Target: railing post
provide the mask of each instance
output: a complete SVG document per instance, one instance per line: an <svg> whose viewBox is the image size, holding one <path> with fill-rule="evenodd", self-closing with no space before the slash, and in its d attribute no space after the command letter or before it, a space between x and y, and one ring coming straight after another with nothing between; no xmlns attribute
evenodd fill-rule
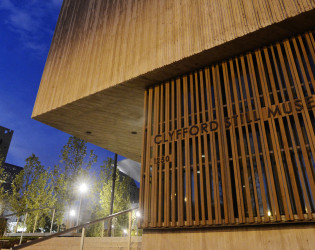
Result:
<svg viewBox="0 0 315 250"><path fill-rule="evenodd" d="M24 227L23 230L26 226L26 222L28 214L27 212L26 212L24 220ZM25 231L22 231L21 234L19 245L21 245L23 237L23 232Z"/></svg>
<svg viewBox="0 0 315 250"><path fill-rule="evenodd" d="M82 203L82 193L80 193L79 208L77 218L75 227L76 226L78 226L80 221L80 215Z"/></svg>
<svg viewBox="0 0 315 250"><path fill-rule="evenodd" d="M104 237L104 221L102 221L101 224L101 237Z"/></svg>
<svg viewBox="0 0 315 250"><path fill-rule="evenodd" d="M80 250L83 250L84 244L85 231L85 227L82 228L81 241L80 246Z"/></svg>
<svg viewBox="0 0 315 250"><path fill-rule="evenodd" d="M13 232L17 233L18 226L20 219L20 215L18 215L17 223L15 229L15 231Z"/></svg>
<svg viewBox="0 0 315 250"><path fill-rule="evenodd" d="M53 225L55 213L55 209L53 209L53 213L51 222L50 233L51 235L52 231Z"/></svg>
<svg viewBox="0 0 315 250"><path fill-rule="evenodd" d="M132 249L131 248L131 233L132 219L132 211L130 211L129 214L129 222L128 235L129 239L128 237L128 250Z"/></svg>

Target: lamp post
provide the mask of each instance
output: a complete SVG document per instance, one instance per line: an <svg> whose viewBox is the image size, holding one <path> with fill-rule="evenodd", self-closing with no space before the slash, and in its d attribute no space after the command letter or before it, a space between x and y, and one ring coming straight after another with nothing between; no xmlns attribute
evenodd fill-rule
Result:
<svg viewBox="0 0 315 250"><path fill-rule="evenodd" d="M86 183L82 183L79 187L78 189L80 193L80 196L79 207L77 219L76 226L80 225L79 224L80 214L82 203L82 195L88 191L88 187Z"/></svg>
<svg viewBox="0 0 315 250"><path fill-rule="evenodd" d="M71 225L73 221L72 217L73 219L76 215L76 211L73 209L72 208L69 212L70 220L69 227L73 226Z"/></svg>
<svg viewBox="0 0 315 250"><path fill-rule="evenodd" d="M116 174L117 164L117 160L118 156L115 152L114 167L112 177L112 189L111 194L110 211L110 216L113 212L114 198L115 188ZM108 233L108 237L111 237L111 231L112 219L109 219Z"/></svg>

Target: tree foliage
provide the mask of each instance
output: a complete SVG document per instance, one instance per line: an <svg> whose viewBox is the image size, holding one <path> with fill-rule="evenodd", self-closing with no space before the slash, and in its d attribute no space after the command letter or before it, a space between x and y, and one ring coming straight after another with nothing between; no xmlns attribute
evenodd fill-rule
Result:
<svg viewBox="0 0 315 250"><path fill-rule="evenodd" d="M66 213L74 206L77 207L79 198L76 188L82 181L88 181L92 184L89 192L82 201L88 204L87 208L91 216L90 220L107 216L110 212L110 207L112 184L112 177L114 169L114 162L112 158L109 158L104 162L99 171L92 173L91 168L97 160L97 157L92 150L88 152L86 142L78 138L71 136L61 152L59 165L55 165L52 169L44 167L37 156L33 154L27 158L24 168L15 178L12 184L12 195L6 196L0 182L0 203L7 198L9 202L11 211L18 213L20 217L26 209L36 209L46 207L55 208L54 228L60 227L67 219ZM129 194L130 180L120 173L117 168L116 172L114 204L113 211L115 213L130 208L130 198ZM29 213L27 220L27 230L31 232L39 228L44 228L47 232L50 228L52 210L47 209ZM122 234L122 228L126 228L128 223L128 214L119 217L113 221L116 237ZM104 227L100 224L90 227L87 232L87 236L100 236L104 231ZM2 171L0 167L0 175L3 179Z"/></svg>
<svg viewBox="0 0 315 250"><path fill-rule="evenodd" d="M39 209L48 207L49 208L54 206L56 201L54 192L53 191L53 184L51 180L51 174L49 169L46 170L40 162L38 157L33 154L26 159L26 163L23 170L18 174L14 181L12 185L12 189L13 193L10 197L10 202L11 210L17 213L22 213L22 211L29 210ZM44 227L45 222L45 218L48 214L50 210L46 209L44 210L39 210L29 213L27 220L27 227L28 231L32 231L38 227Z"/></svg>
<svg viewBox="0 0 315 250"><path fill-rule="evenodd" d="M101 212L104 217L110 214L110 206L112 186L113 182L112 177L114 169L113 161L110 157L101 167L102 189L101 187L100 198ZM130 198L129 193L130 179L125 177L120 173L118 169L116 169L116 176L114 197L113 214L121 211L130 208ZM114 228L114 234L118 236L122 234L122 228L126 228L128 223L128 213L120 216L113 220L112 224Z"/></svg>
<svg viewBox="0 0 315 250"><path fill-rule="evenodd" d="M111 191L112 189L112 177L114 169L114 160L109 157L103 163L100 167L100 171L94 185L93 191L94 197L90 212L91 212L91 220L108 216L110 213ZM130 208L130 198L129 193L130 179L123 176L117 168L116 170L115 191L114 196L114 200L113 213L119 212L126 209ZM112 232L116 236L122 236L122 228L127 228L128 222L128 214L125 214L113 219L112 224L114 228ZM103 234L107 234L107 225L105 222L105 227L101 224L94 225L88 228L87 232L87 236L101 236L104 229Z"/></svg>
<svg viewBox="0 0 315 250"><path fill-rule="evenodd" d="M101 170L102 186L100 194L100 202L103 214L105 216L109 215L110 209L110 205L112 185L112 176L114 170L113 161L110 157L107 161L105 161L103 166L101 166ZM115 213L129 208L130 206L129 188L130 184L130 179L125 177L120 173L118 169L116 169L116 176L115 187L114 200L113 213Z"/></svg>
<svg viewBox="0 0 315 250"><path fill-rule="evenodd" d="M59 228L62 224L63 219L65 211L65 207L64 200L66 199L67 191L67 187L65 178L65 174L61 170L60 166L56 165L55 165L52 171L52 177L51 175L52 180L53 190L55 197L56 201L54 206L55 208L55 218L54 218L56 226Z"/></svg>
<svg viewBox="0 0 315 250"><path fill-rule="evenodd" d="M70 207L77 197L76 191L76 186L83 180L88 179L89 171L93 164L97 162L97 158L92 149L88 154L87 149L86 142L71 135L67 143L63 148L61 155L61 164L64 170L64 172L59 171L60 174L64 175L60 177L61 181L65 187L66 192L63 195L63 200L68 203Z"/></svg>

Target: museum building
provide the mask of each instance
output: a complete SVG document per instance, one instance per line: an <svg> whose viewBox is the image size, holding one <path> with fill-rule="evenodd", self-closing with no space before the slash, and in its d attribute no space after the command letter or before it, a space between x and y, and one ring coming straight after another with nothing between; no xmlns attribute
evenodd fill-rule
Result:
<svg viewBox="0 0 315 250"><path fill-rule="evenodd" d="M310 249L314 243L315 193L315 0L273 0L253 1L237 0L138 0L104 1L64 0L42 78L33 112L34 119L141 163L139 204L142 215L139 225L144 231L142 246L146 249L205 249L209 248L236 249L268 249Z"/></svg>

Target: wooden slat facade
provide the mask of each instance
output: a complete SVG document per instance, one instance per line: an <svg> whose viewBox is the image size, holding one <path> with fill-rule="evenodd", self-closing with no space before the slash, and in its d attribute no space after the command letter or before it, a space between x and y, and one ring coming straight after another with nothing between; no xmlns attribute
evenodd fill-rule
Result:
<svg viewBox="0 0 315 250"><path fill-rule="evenodd" d="M315 32L309 32L286 40L186 74L148 88L145 93L145 119L144 126L140 197L140 207L144 215L139 224L144 228L161 228L213 226L291 222L315 222L315 216L315 72Z"/></svg>

